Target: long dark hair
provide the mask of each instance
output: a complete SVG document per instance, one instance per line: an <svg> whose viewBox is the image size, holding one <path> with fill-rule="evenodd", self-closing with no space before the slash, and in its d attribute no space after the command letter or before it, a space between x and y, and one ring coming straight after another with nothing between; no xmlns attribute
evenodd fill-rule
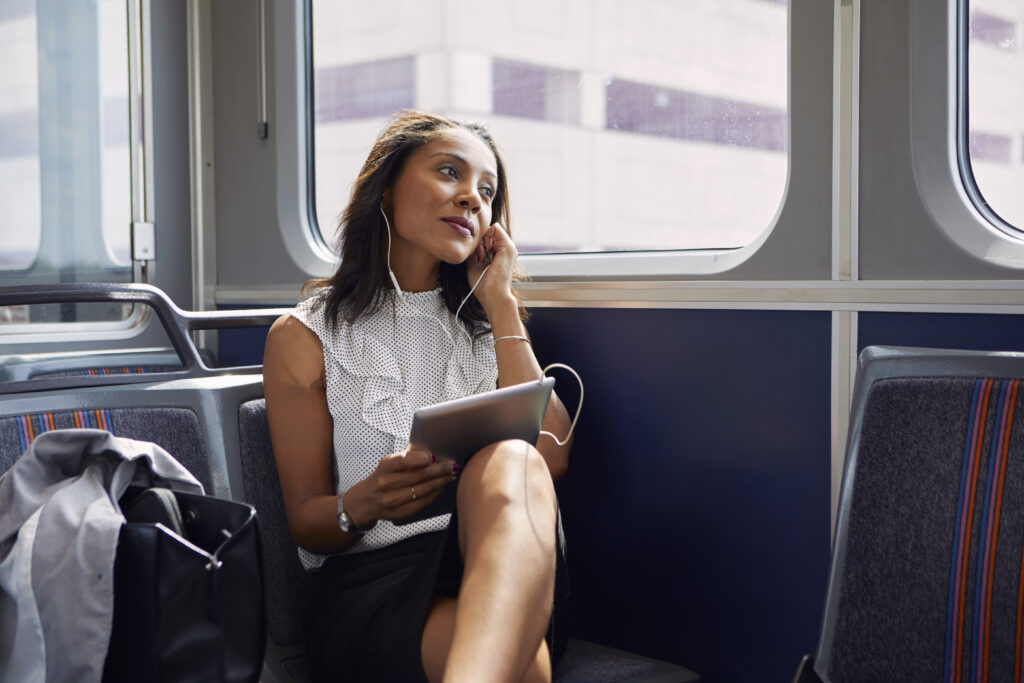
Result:
<svg viewBox="0 0 1024 683"><path fill-rule="evenodd" d="M395 115L373 146L353 186L351 197L338 225L341 260L339 267L329 279L308 281L303 288L304 292L312 288L326 286L326 320L335 327L340 319L352 323L363 313L374 311L383 301L385 292L391 287L385 253L388 228L380 209L385 191L395 182L412 152L435 139L444 131L459 128L472 132L488 146L497 161L497 189L491 204L492 222L499 222L511 235L506 168L489 132L483 125L416 111L407 111ZM453 314L470 290L464 265L441 262L437 280L447 307ZM458 316L473 334L481 334L489 329L486 314L476 298L472 296L462 308ZM525 320L527 314L517 293L513 292L519 302L520 316ZM514 279L521 281L522 277L517 274Z"/></svg>

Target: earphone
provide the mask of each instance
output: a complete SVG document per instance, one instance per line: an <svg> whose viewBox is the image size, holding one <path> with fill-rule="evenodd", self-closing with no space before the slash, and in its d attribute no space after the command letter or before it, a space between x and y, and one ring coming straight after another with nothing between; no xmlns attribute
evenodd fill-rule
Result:
<svg viewBox="0 0 1024 683"><path fill-rule="evenodd" d="M580 398L576 413L571 423L569 431L564 440L559 440L557 436L549 432L541 430L540 434L549 436L560 446L564 446L571 437L582 409L584 390L582 381L578 374L570 366L560 363L553 363L543 368L539 381L543 381L549 369L559 367L567 370L573 374L580 386ZM387 262L388 272L397 296L401 296L403 292L390 265L391 227L382 203L380 210L385 221L388 240ZM456 323L458 324L460 311L488 271L491 264L488 264L457 308L455 314ZM440 328L448 337L454 349L456 343L445 326L436 318L430 316L438 323ZM463 325L458 325L472 346L472 337Z"/></svg>
<svg viewBox="0 0 1024 683"><path fill-rule="evenodd" d="M390 259L391 239L390 235L391 229L386 213L382 203L380 210L385 221L388 240L387 262L388 272L397 296L401 296L403 292L390 265ZM458 316L462 308L471 296L490 267L490 264L488 264L457 308L455 314L456 321L458 321ZM440 321L434 318L445 333L454 347L455 343L447 329ZM471 344L473 339L466 330L464 326L460 325L459 327L467 337Z"/></svg>
<svg viewBox="0 0 1024 683"><path fill-rule="evenodd" d="M546 435L552 438L556 442L558 446L564 446L569 442L574 430L582 409L584 394L584 387L581 379L574 369L567 365L562 363L552 363L543 368L540 379L537 382L542 382L546 376L547 371L552 368L559 367L569 371L576 379L580 388L580 395L576 413L572 421L567 435L564 440L559 440L557 436L550 432L541 430L539 435Z"/></svg>
<svg viewBox="0 0 1024 683"><path fill-rule="evenodd" d="M386 231L388 240L387 263L389 275L397 295L401 295L403 293L395 275L391 268L390 263L391 238L390 235L391 229L382 203L380 209L381 212L386 224Z"/></svg>

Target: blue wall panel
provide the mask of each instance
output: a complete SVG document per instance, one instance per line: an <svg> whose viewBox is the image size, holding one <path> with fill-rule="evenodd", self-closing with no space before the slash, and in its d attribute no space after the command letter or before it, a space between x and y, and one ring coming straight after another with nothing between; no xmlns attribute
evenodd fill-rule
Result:
<svg viewBox="0 0 1024 683"><path fill-rule="evenodd" d="M587 309L536 309L529 325L541 363L564 361L577 369L586 384L586 399L568 475L558 484L567 537L573 597L573 633L583 638L687 665L713 683L790 680L801 655L815 649L823 604L829 558L829 313L813 312ZM574 381L560 375L557 387L571 411L575 405Z"/></svg>
<svg viewBox="0 0 1024 683"><path fill-rule="evenodd" d="M977 350L1024 351L1024 316L1008 315L895 313L861 313L858 317L858 349L871 345L892 345Z"/></svg>
<svg viewBox="0 0 1024 683"><path fill-rule="evenodd" d="M260 328L225 329L217 332L218 336L217 341L219 367L225 367L262 364L264 349L269 328Z"/></svg>
<svg viewBox="0 0 1024 683"><path fill-rule="evenodd" d="M789 681L801 656L815 649L824 599L829 557L829 380L830 316L827 312L594 309L535 309L529 326L540 363L565 362L577 369L586 384L586 397L568 473L558 486L567 538L573 596L571 632L578 637L683 664L713 683ZM261 362L266 330L220 331L221 362ZM557 390L571 412L579 398L573 378L557 369Z"/></svg>
<svg viewBox="0 0 1024 683"><path fill-rule="evenodd" d="M217 335L217 359L218 367L227 367L262 364L265 342L269 331L269 327L259 327L218 330ZM239 310L255 308L261 308L256 306L220 306L218 310Z"/></svg>

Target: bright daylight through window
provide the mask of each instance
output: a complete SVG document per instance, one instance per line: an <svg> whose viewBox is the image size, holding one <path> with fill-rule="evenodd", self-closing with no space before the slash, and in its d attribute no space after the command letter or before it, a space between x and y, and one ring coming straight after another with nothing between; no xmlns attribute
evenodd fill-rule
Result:
<svg viewBox="0 0 1024 683"><path fill-rule="evenodd" d="M101 0L69 3L53 0L6 0L0 3L0 207L0 285L61 282L130 281L130 163L128 125L127 9L124 0ZM0 310L0 323L37 322L26 306ZM82 320L69 309L65 307L65 318ZM120 320L119 306L111 315Z"/></svg>
<svg viewBox="0 0 1024 683"><path fill-rule="evenodd" d="M313 0L316 216L327 242L333 244L338 218L369 145L392 111L417 108L488 123L509 166L513 232L521 252L555 252L729 248L744 246L769 227L784 195L788 167L787 6L784 0L506 0L483 3L433 0Z"/></svg>
<svg viewBox="0 0 1024 683"><path fill-rule="evenodd" d="M992 211L1009 224L1024 231L1024 41L1024 0L970 0L967 8L969 21L967 92L969 132L968 146L972 172L979 192Z"/></svg>

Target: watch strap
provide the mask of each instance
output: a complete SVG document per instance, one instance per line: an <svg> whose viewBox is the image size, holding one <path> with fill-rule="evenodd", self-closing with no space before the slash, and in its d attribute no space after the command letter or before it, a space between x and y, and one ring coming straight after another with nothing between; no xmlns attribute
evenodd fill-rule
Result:
<svg viewBox="0 0 1024 683"><path fill-rule="evenodd" d="M343 501L344 493L339 493L337 507L337 521L340 528L347 533L357 535L363 535L370 530L376 525L376 521L369 528L363 529L358 528L352 521L345 510Z"/></svg>

